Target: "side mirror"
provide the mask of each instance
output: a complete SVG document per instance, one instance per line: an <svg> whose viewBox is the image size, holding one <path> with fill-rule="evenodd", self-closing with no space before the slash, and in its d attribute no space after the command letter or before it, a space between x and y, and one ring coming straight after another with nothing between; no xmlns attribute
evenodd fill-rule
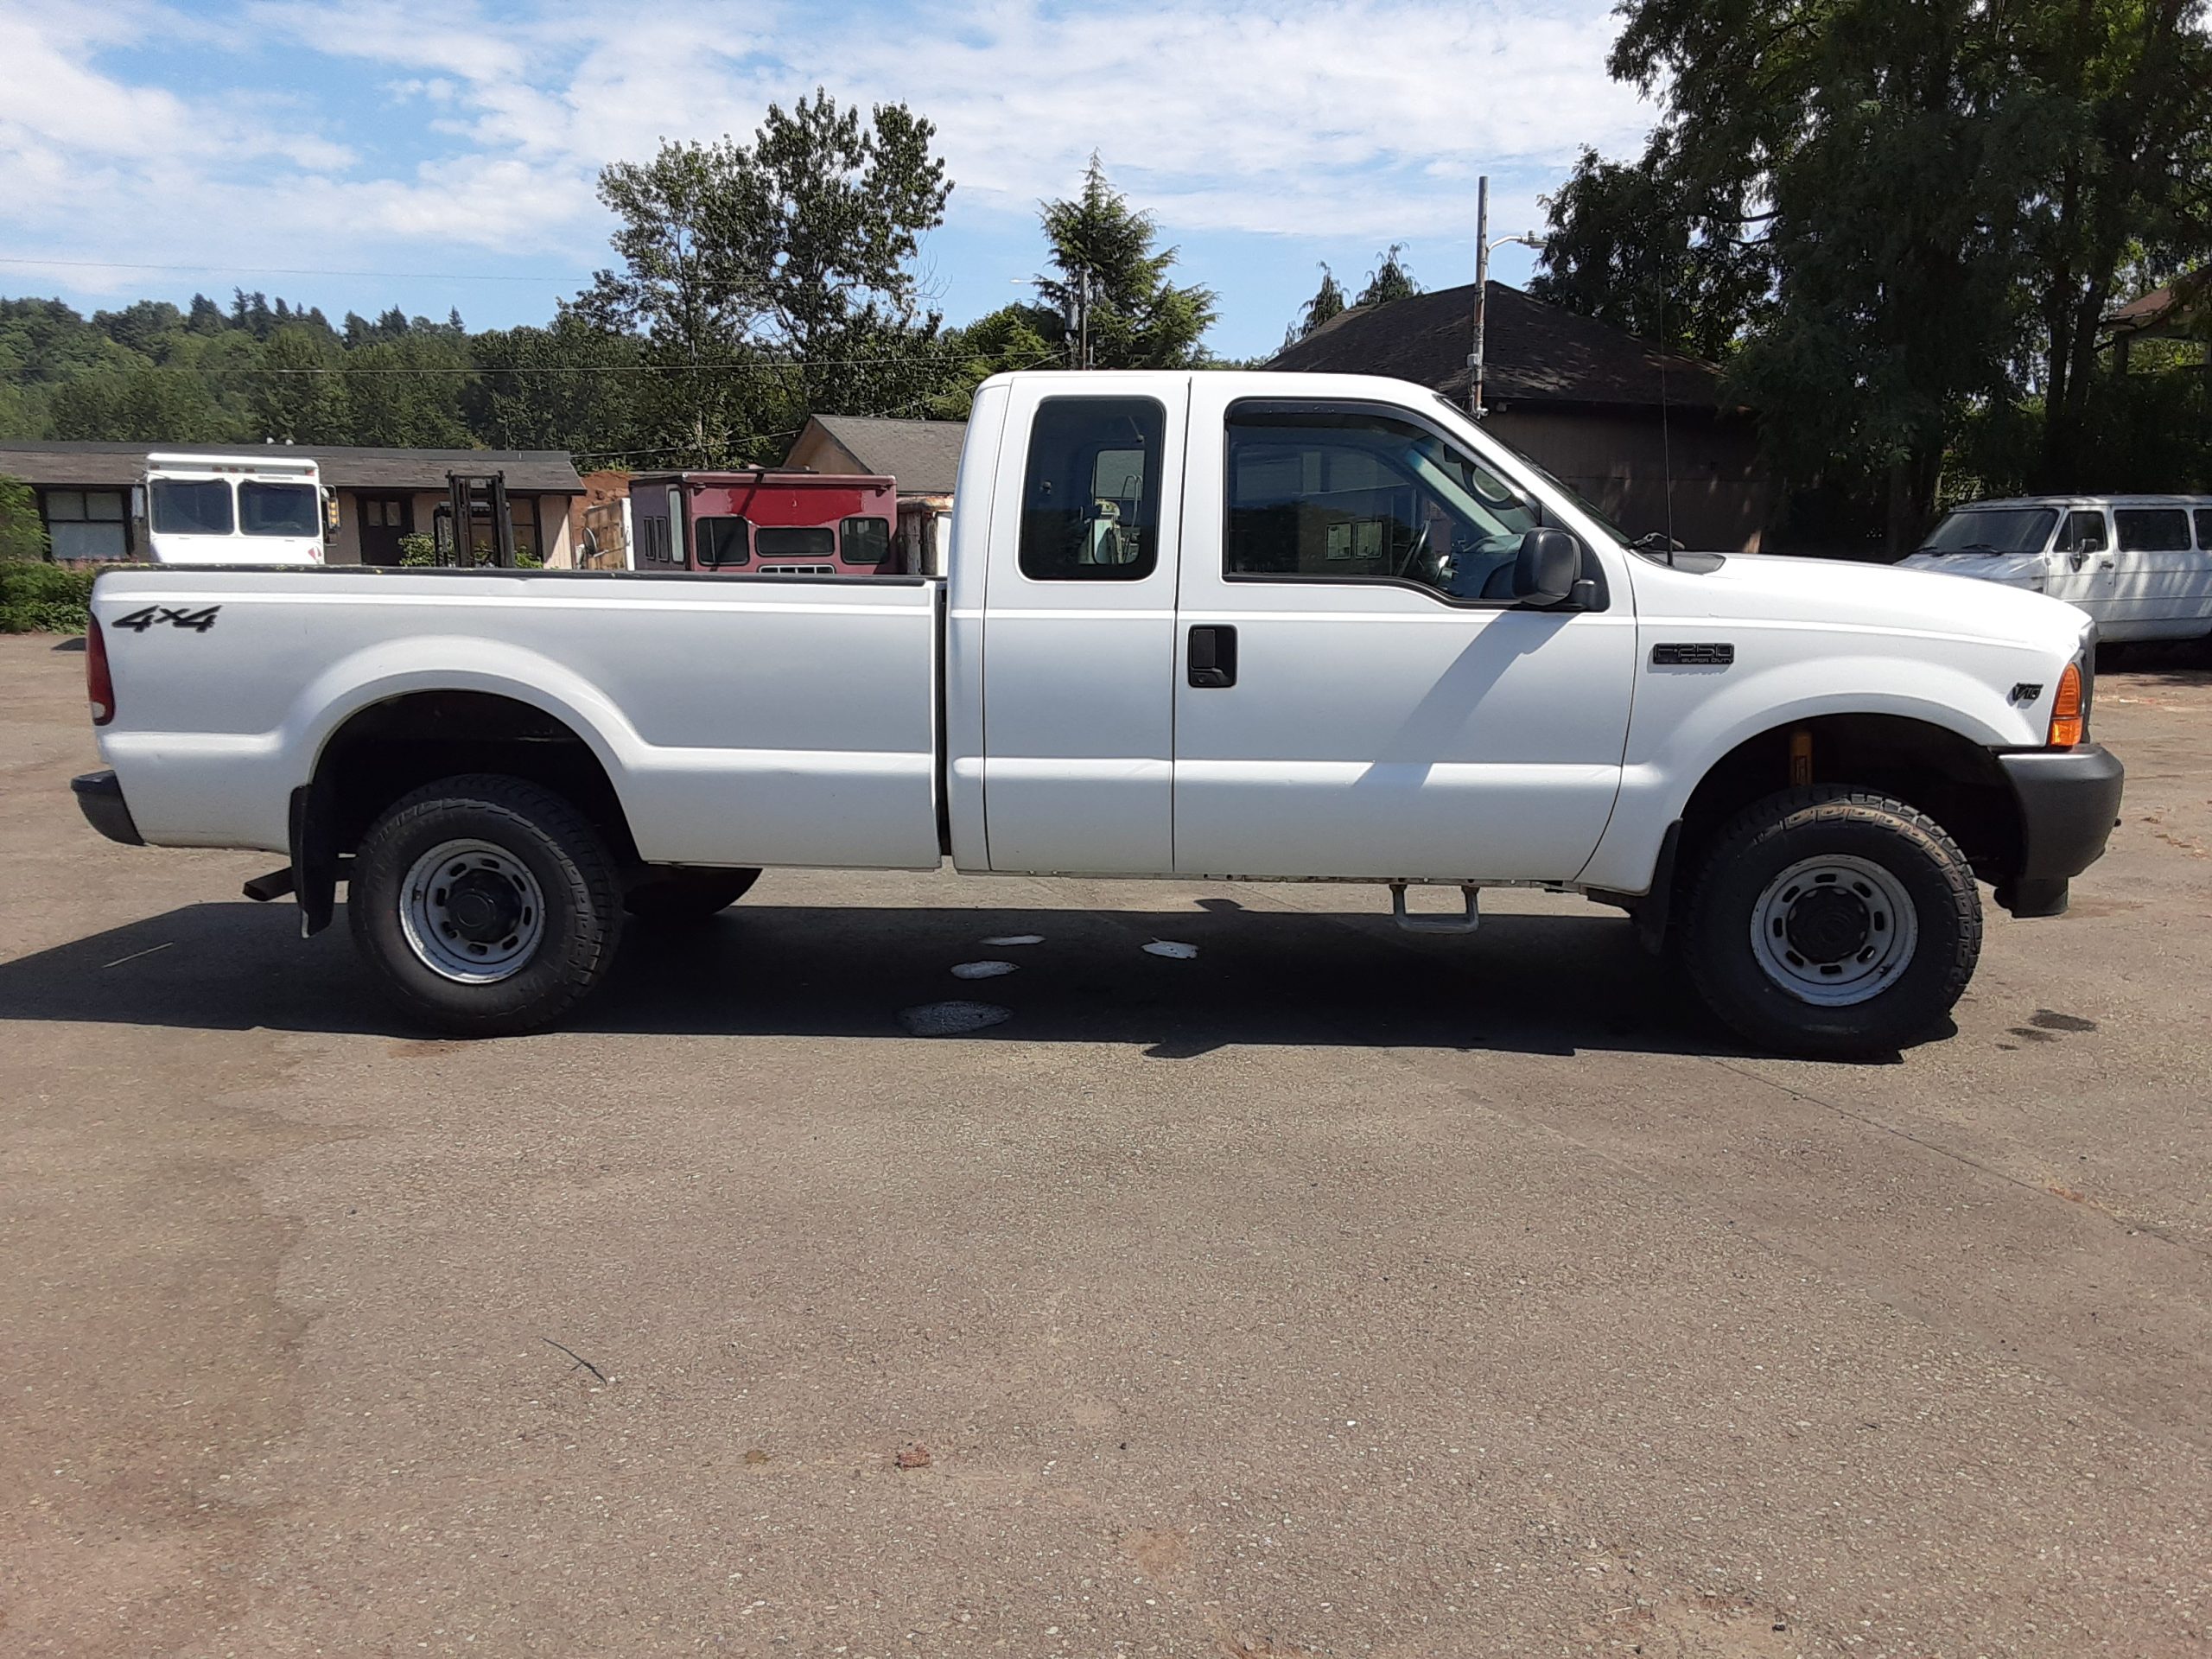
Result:
<svg viewBox="0 0 2212 1659"><path fill-rule="evenodd" d="M1540 527L1524 532L1514 569L1512 592L1516 601L1538 609L1560 607L1573 600L1582 569L1582 546L1571 532L1559 528Z"/></svg>

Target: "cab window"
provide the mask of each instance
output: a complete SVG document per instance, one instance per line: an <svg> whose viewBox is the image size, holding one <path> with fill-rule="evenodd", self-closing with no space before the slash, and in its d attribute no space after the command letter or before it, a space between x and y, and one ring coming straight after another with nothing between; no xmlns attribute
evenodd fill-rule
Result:
<svg viewBox="0 0 2212 1659"><path fill-rule="evenodd" d="M738 516L715 516L699 518L696 523L697 563L703 569L721 569L749 563L748 520Z"/></svg>
<svg viewBox="0 0 2212 1659"><path fill-rule="evenodd" d="M247 536L315 537L320 531L320 505L317 490L313 486L245 480L237 486L240 530Z"/></svg>
<svg viewBox="0 0 2212 1659"><path fill-rule="evenodd" d="M840 528L840 554L844 563L880 566L887 557L890 550L890 526L887 519L879 516L864 516L842 518Z"/></svg>
<svg viewBox="0 0 2212 1659"><path fill-rule="evenodd" d="M1538 510L1484 467L1427 427L1370 410L1240 405L1230 411L1224 573L1231 579L1322 580L1411 582L1455 600L1510 602L1514 569L1523 533L1541 523Z"/></svg>
<svg viewBox="0 0 2212 1659"><path fill-rule="evenodd" d="M2108 544L2103 512L2096 510L2075 510L2069 513L2060 532L2055 551L2085 554L2104 550Z"/></svg>
<svg viewBox="0 0 2212 1659"><path fill-rule="evenodd" d="M836 535L829 527L763 527L755 531L756 550L762 558L804 558L827 562L834 557L836 548Z"/></svg>
<svg viewBox="0 0 2212 1659"><path fill-rule="evenodd" d="M161 533L229 535L233 531L232 495L231 483L223 480L159 480L149 486L152 528Z"/></svg>
<svg viewBox="0 0 2212 1659"><path fill-rule="evenodd" d="M1026 469L1018 560L1022 575L1036 581L1135 581L1150 575L1156 565L1166 413L1157 400L1132 397L1048 398L1040 404L1032 428Z"/></svg>
<svg viewBox="0 0 2212 1659"><path fill-rule="evenodd" d="M2167 509L2114 509L2114 518L2119 547L2123 550L2138 551L2187 550L2190 545L2189 515L2179 508Z"/></svg>

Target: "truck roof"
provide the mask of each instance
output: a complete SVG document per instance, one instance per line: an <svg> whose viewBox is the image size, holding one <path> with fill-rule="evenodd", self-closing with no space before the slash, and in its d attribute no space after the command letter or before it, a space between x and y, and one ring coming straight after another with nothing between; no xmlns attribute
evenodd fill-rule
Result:
<svg viewBox="0 0 2212 1659"><path fill-rule="evenodd" d="M741 469L645 473L632 475L631 485L677 482L713 485L769 485L788 488L822 485L849 489L858 486L892 487L895 481L887 475L863 474L823 474L807 469L751 468Z"/></svg>
<svg viewBox="0 0 2212 1659"><path fill-rule="evenodd" d="M245 472L304 476L318 474L320 465L313 456L229 455L155 452L148 454L145 464L149 471L157 470L191 473L232 473Z"/></svg>

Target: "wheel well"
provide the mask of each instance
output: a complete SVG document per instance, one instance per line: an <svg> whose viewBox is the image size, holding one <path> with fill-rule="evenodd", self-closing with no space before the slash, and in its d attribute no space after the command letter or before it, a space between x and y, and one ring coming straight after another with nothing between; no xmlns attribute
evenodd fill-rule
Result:
<svg viewBox="0 0 2212 1659"><path fill-rule="evenodd" d="M351 853L376 817L399 798L437 779L470 772L496 772L531 780L564 796L594 823L617 859L634 863L638 854L620 800L597 754L563 720L517 699L474 691L415 692L372 705L353 714L326 742L316 767L315 787L325 800L333 852Z"/></svg>
<svg viewBox="0 0 2212 1659"><path fill-rule="evenodd" d="M1860 786L1903 801L1930 815L1951 834L1981 879L1995 881L2018 870L2022 853L2022 830L2016 798L1992 751L1953 731L1908 717L1871 714L1826 715L1776 727L1741 743L1713 766L1697 785L1683 811L1680 870L1686 874L1694 868L1698 851L1721 826L1750 804L1802 781ZM1810 778L1792 779L1792 742L1801 731L1810 739Z"/></svg>

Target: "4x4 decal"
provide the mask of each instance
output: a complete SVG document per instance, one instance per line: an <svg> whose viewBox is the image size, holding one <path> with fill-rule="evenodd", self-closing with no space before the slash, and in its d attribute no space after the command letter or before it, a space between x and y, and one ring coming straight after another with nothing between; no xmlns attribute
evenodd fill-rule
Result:
<svg viewBox="0 0 2212 1659"><path fill-rule="evenodd" d="M153 626L168 624L204 634L213 626L221 606L210 606L195 611L179 607L159 607L149 606L115 620L111 626L143 633Z"/></svg>

